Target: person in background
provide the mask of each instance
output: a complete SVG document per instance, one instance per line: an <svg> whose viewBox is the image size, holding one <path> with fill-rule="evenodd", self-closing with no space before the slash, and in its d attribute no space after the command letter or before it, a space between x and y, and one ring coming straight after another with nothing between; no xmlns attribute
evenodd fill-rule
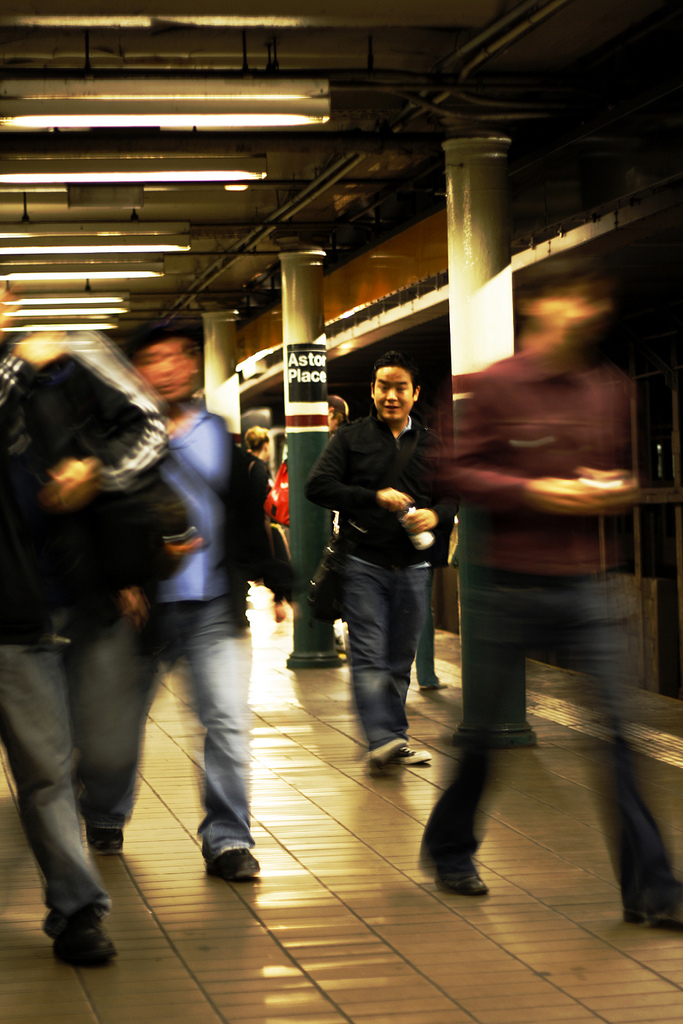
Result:
<svg viewBox="0 0 683 1024"><path fill-rule="evenodd" d="M445 684L441 683L436 673L434 659L435 654L434 649L435 630L432 603L434 576L434 565L430 561L430 576L428 585L427 608L425 623L418 644L415 660L415 665L419 691L434 691L446 688Z"/></svg>
<svg viewBox="0 0 683 1024"><path fill-rule="evenodd" d="M263 492L263 502L272 484L269 466L271 453L271 444L269 432L265 427L253 426L246 431L243 442L248 458L250 476L256 476L257 484Z"/></svg>
<svg viewBox="0 0 683 1024"><path fill-rule="evenodd" d="M569 654L602 705L611 734L611 782L618 825L612 829L625 921L654 923L683 920L680 883L674 876L655 821L638 792L629 748L624 737L619 686L628 676L622 623L603 569L618 564L618 552L600 538L599 517L626 511L637 498L638 484L631 472L629 381L599 358L597 346L615 312L615 282L599 267L575 256L544 260L527 274L515 297L523 325L518 353L469 378L469 396L455 439L455 480L479 525L469 538L461 562L467 557L470 635L466 638L476 655L481 708L495 708L509 681L509 668L532 649L552 649ZM490 764L489 733L486 720L464 750L455 778L434 807L423 836L423 866L433 869L440 887L462 895L479 896L489 891L472 859L478 846L474 819L486 784Z"/></svg>
<svg viewBox="0 0 683 1024"><path fill-rule="evenodd" d="M336 395L328 395L328 425L329 435L332 436L340 426L349 421L349 410L348 405L344 399Z"/></svg>
<svg viewBox="0 0 683 1024"><path fill-rule="evenodd" d="M286 608L292 597L291 585L292 575L288 543L285 528L271 520L264 510L265 501L273 485L269 467L271 452L270 435L264 427L254 426L246 431L244 438L248 462L247 470L250 484L253 494L256 514L263 516L264 526L273 558L270 564L270 571L265 574L264 583L273 592L274 614L276 622L280 623L286 620L287 614Z"/></svg>

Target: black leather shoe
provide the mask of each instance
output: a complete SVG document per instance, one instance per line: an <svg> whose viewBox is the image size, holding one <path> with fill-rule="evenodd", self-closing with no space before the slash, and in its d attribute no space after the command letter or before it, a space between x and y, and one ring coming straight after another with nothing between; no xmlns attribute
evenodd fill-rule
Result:
<svg viewBox="0 0 683 1024"><path fill-rule="evenodd" d="M484 895L489 892L488 888L476 872L474 873L464 873L438 874L436 877L436 883L438 888L443 890L452 892L463 895Z"/></svg>
<svg viewBox="0 0 683 1024"><path fill-rule="evenodd" d="M240 881L253 879L260 872L260 865L247 848L238 848L225 851L212 861L206 861L206 869L208 874L221 877L227 881Z"/></svg>
<svg viewBox="0 0 683 1024"><path fill-rule="evenodd" d="M95 965L107 962L116 955L116 950L111 940L103 928L97 910L92 906L87 906L68 918L64 930L54 940L53 948L55 956L67 963L82 966Z"/></svg>
<svg viewBox="0 0 683 1024"><path fill-rule="evenodd" d="M86 836L89 846L97 853L101 855L117 855L122 852L123 840L123 830L119 828L103 827L86 824Z"/></svg>

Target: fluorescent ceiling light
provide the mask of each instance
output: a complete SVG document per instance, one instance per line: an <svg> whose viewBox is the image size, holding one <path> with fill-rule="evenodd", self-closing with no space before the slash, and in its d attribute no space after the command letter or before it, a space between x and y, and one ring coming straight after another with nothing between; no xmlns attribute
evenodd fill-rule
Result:
<svg viewBox="0 0 683 1024"><path fill-rule="evenodd" d="M137 279L159 277L163 276L163 269L121 269L101 270L97 271L89 268L79 270L63 271L41 271L0 273L0 280L11 282L46 281L104 280L127 279Z"/></svg>
<svg viewBox="0 0 683 1024"><path fill-rule="evenodd" d="M96 171L92 170L79 172L54 170L49 172L30 173L24 172L0 173L0 184L106 184L155 183L173 182L222 183L247 177L262 179L266 173L252 174L239 170L157 170L141 169L137 171Z"/></svg>
<svg viewBox="0 0 683 1024"><path fill-rule="evenodd" d="M124 294L103 296L94 294L76 293L70 295L62 294L51 296L42 295L37 297L23 296L19 298L3 299L3 304L7 306L30 307L52 305L106 304L121 303L128 301L130 295Z"/></svg>
<svg viewBox="0 0 683 1024"><path fill-rule="evenodd" d="M313 124L323 124L329 120L329 116L317 118L293 114L249 114L203 115L199 114L171 115L158 113L143 115L124 114L116 115L38 115L7 118L0 113L0 128L37 130L58 128L62 129L119 128L144 128L157 127L169 129L197 128L210 129L234 129L292 127Z"/></svg>
<svg viewBox="0 0 683 1024"><path fill-rule="evenodd" d="M114 329L119 325L109 322L97 322L84 321L57 325L53 323L40 323L11 326L5 326L3 331L10 332L32 333L37 332L54 331L58 329L60 332L65 331L96 330L110 330Z"/></svg>
<svg viewBox="0 0 683 1024"><path fill-rule="evenodd" d="M139 158L93 159L7 160L0 159L0 185L22 185L28 188L33 185L122 184L205 183L221 184L262 179L267 176L267 163L265 157L210 159L189 157L185 159L172 158L160 160Z"/></svg>
<svg viewBox="0 0 683 1024"><path fill-rule="evenodd" d="M145 222L128 220L120 222L29 222L12 225L0 225L0 238L37 238L45 236L56 237L80 236L84 237L95 236L103 237L107 236L188 235L190 228L189 222ZM241 188L246 186L236 186Z"/></svg>
<svg viewBox="0 0 683 1024"><path fill-rule="evenodd" d="M167 242L150 243L121 244L117 243L96 244L58 245L37 245L29 244L6 246L0 246L0 256L21 256L104 254L156 253L189 251L190 243L183 244Z"/></svg>
<svg viewBox="0 0 683 1024"><path fill-rule="evenodd" d="M330 115L329 81L323 80L290 79L270 77L256 80L235 80L210 77L166 77L128 78L121 76L96 77L6 79L0 82L0 128L27 129L118 127L205 128L232 129L284 127L328 122Z"/></svg>
<svg viewBox="0 0 683 1024"><path fill-rule="evenodd" d="M8 311L5 315L14 319L34 317L38 314L43 317L51 318L80 316L89 317L97 316L99 317L116 315L128 311L128 307L122 306L113 307L107 306L79 307L73 306L62 308L52 308L46 307L38 310L34 308L23 310Z"/></svg>

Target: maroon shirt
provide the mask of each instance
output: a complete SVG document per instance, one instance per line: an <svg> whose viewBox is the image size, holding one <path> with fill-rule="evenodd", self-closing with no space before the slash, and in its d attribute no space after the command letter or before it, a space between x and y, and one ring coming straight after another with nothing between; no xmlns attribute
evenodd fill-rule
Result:
<svg viewBox="0 0 683 1024"><path fill-rule="evenodd" d="M625 377L610 367L598 365L578 371L558 373L550 369L534 353L520 353L497 363L468 379L473 393L464 403L455 441L456 484L464 501L488 510L491 529L477 558L485 564L506 571L545 575L587 575L601 570L597 516L556 515L538 512L526 507L524 481L542 477L576 479L578 466L602 470L630 469L629 440L630 430L629 383ZM614 564L615 552L607 549L608 564Z"/></svg>

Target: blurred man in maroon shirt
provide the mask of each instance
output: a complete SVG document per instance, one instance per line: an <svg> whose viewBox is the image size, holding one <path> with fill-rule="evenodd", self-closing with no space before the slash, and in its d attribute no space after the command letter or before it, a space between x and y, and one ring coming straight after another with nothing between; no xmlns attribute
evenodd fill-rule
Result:
<svg viewBox="0 0 683 1024"><path fill-rule="evenodd" d="M478 657L475 684L480 689L482 708L495 708L509 679L509 666L532 649L569 651L577 668L593 680L613 733L614 791L620 826L619 865L625 920L650 922L681 918L681 885L674 877L656 825L637 790L620 722L618 685L626 675L622 629L600 574L616 563L616 554L600 544L599 515L626 511L637 497L637 482L629 469L630 418L628 380L598 360L596 345L615 313L614 283L605 272L581 259L567 257L543 262L529 274L516 299L523 322L519 353L475 375L456 439L455 461L456 483L464 502L483 512L486 528L477 530L469 556L473 569L469 595L471 630ZM456 779L435 806L424 834L423 855L442 887L464 895L482 895L488 891L471 860L478 846L473 823L485 785L489 762L489 722L480 721L464 752Z"/></svg>

